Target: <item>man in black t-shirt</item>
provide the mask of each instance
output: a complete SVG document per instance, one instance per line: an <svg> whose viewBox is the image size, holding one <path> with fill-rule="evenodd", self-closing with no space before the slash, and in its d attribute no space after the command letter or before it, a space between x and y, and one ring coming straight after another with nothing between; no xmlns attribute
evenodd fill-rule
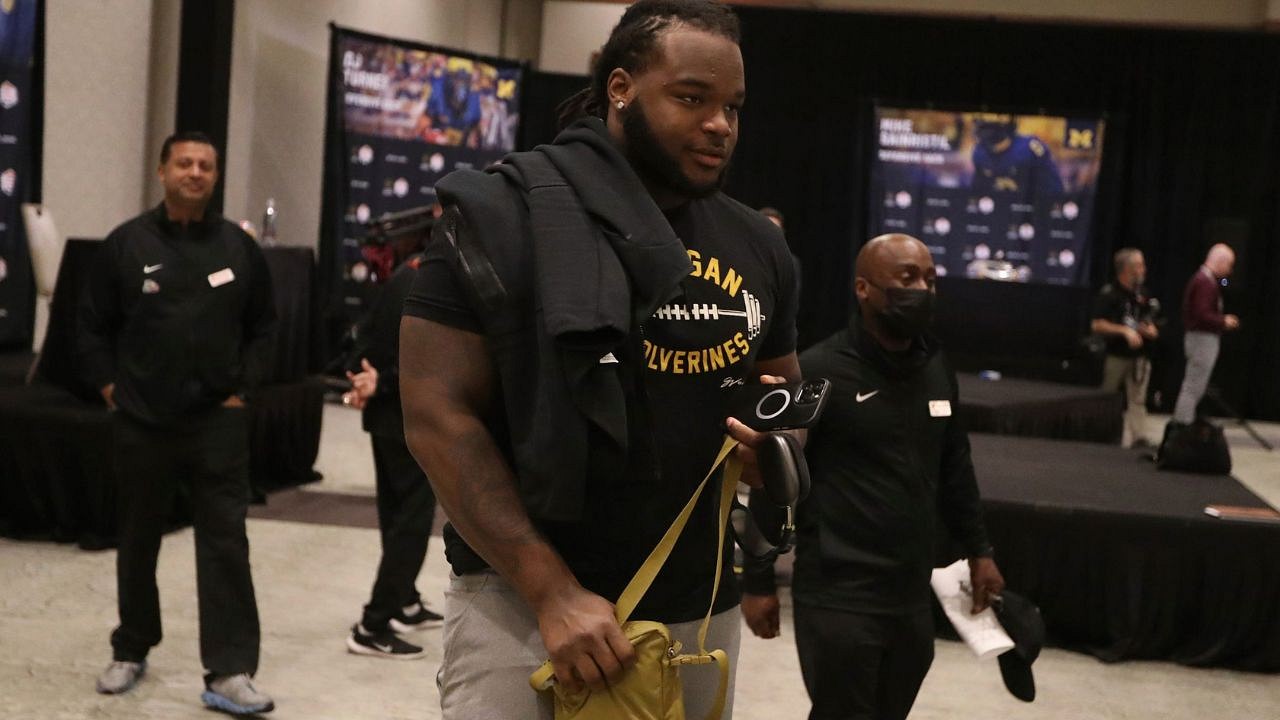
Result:
<svg viewBox="0 0 1280 720"><path fill-rule="evenodd" d="M444 657L439 679L443 718L551 718L551 704L528 689L528 676L549 657L561 686L603 688L634 662L634 652L616 622L612 603L684 506L714 460L725 431L743 443L744 479L755 483L753 451L761 436L725 417L726 399L746 382L796 380L794 271L783 237L766 218L717 192L737 137L737 116L745 91L736 17L718 2L642 2L629 8L602 51L590 87L570 102L570 125L551 146L513 156L487 174L459 172L439 184L447 209L407 303L401 333L401 380L407 439L447 513L446 552L455 575L446 601ZM671 556L632 617L666 623L687 648L696 648L699 622L711 603L716 567L718 496L704 492ZM726 649L735 666L740 620L727 546L706 646ZM706 716L720 681L711 665L682 669L688 716ZM532 177L548 161L564 183ZM582 237L595 240L566 253Z"/></svg>
<svg viewBox="0 0 1280 720"><path fill-rule="evenodd" d="M1126 404L1121 445L1125 448L1149 444L1146 435L1146 397L1151 367L1148 348L1158 337L1153 300L1145 294L1144 286L1146 270L1143 254L1135 248L1123 248L1115 253L1116 281L1103 287L1095 301L1092 315L1091 330L1106 337L1107 353L1104 370L1103 389L1119 393L1123 388Z"/></svg>

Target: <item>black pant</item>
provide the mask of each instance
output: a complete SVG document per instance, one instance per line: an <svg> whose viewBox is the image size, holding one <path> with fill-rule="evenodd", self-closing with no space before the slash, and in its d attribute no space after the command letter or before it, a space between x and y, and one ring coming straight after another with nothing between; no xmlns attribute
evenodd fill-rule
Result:
<svg viewBox="0 0 1280 720"><path fill-rule="evenodd" d="M812 703L809 720L901 720L907 717L934 657L933 621L929 611L905 615L859 614L796 604L794 611L796 642L804 682Z"/></svg>
<svg viewBox="0 0 1280 720"><path fill-rule="evenodd" d="M370 601L365 607L361 623L370 632L380 632L387 629L389 620L403 608L419 600L415 582L423 564L433 523L436 500L425 474L410 453L402 437L376 435L371 435L375 464L378 515L382 547L382 554Z"/></svg>
<svg viewBox="0 0 1280 720"><path fill-rule="evenodd" d="M162 637L159 599L155 575L161 539L172 512L176 490L184 483L190 502L195 538L201 661L210 674L256 673L259 657L260 627L251 573L245 522L250 493L247 410L216 408L159 428L141 425L118 412L114 414L115 470L119 485L119 511L120 523L117 574L120 624L110 636L115 660L141 662Z"/></svg>

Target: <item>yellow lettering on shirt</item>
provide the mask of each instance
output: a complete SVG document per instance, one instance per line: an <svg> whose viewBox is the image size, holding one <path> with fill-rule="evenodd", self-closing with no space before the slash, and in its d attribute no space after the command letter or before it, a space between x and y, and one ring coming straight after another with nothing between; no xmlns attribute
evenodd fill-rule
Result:
<svg viewBox="0 0 1280 720"><path fill-rule="evenodd" d="M713 372L741 362L750 355L750 344L740 331L734 337L720 344L707 348L688 350L676 350L660 347L647 340L644 341L644 353L647 368L652 371L682 375L695 375Z"/></svg>
<svg viewBox="0 0 1280 720"><path fill-rule="evenodd" d="M730 297L736 297L742 285L743 278L734 268L726 266L722 271L721 263L717 257L708 257L704 264L701 252L687 249L692 265L691 277L700 278L717 285L727 292Z"/></svg>

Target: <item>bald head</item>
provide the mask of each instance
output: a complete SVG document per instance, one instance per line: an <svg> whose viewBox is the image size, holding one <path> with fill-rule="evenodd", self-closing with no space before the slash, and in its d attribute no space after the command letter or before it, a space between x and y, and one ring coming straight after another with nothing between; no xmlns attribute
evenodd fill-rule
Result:
<svg viewBox="0 0 1280 720"><path fill-rule="evenodd" d="M864 245L857 256L855 266L856 279L863 279L881 287L893 286L912 287L921 282L931 286L936 275L933 261L927 247L916 238L903 234L885 234L873 238ZM863 300L863 293L859 291L859 300Z"/></svg>
<svg viewBox="0 0 1280 720"><path fill-rule="evenodd" d="M1230 276L1233 270L1235 259L1235 253L1227 244L1219 243L1212 246L1208 252L1204 263L1215 276L1222 278Z"/></svg>
<svg viewBox="0 0 1280 720"><path fill-rule="evenodd" d="M886 234L872 239L863 246L856 259L854 288L864 326L882 345L892 350L902 350L908 347L912 339L926 329L932 317L933 295L936 271L929 249L916 238L902 234Z"/></svg>

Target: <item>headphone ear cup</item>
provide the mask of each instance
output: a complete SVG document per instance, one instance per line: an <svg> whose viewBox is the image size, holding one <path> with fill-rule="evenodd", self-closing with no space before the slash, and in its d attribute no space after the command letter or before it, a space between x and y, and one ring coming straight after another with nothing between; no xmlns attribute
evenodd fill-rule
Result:
<svg viewBox="0 0 1280 720"><path fill-rule="evenodd" d="M789 434L779 434L784 440L796 471L797 483L796 504L807 498L811 488L811 480L806 458L800 441L795 437Z"/></svg>
<svg viewBox="0 0 1280 720"><path fill-rule="evenodd" d="M756 450L758 465L765 491L773 505L780 507L792 506L798 497L799 484L792 447L788 442L788 436L780 433L767 433L763 442Z"/></svg>
<svg viewBox="0 0 1280 720"><path fill-rule="evenodd" d="M789 434L777 432L766 435L765 441L757 450L757 456L764 485L770 500L779 507L794 506L809 494L811 484L809 471L803 449L798 439Z"/></svg>

